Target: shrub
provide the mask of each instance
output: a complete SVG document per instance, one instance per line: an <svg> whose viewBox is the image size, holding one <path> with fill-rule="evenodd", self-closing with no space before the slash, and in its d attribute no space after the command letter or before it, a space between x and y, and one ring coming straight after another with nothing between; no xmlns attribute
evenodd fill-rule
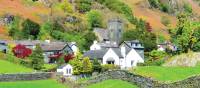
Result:
<svg viewBox="0 0 200 88"><path fill-rule="evenodd" d="M170 22L171 23L169 18L165 16L162 16L161 19L161 23L166 26L169 26Z"/></svg>
<svg viewBox="0 0 200 88"><path fill-rule="evenodd" d="M82 13L87 12L91 10L92 0L77 0L78 5L77 6L77 7L80 13L81 12Z"/></svg>
<svg viewBox="0 0 200 88"><path fill-rule="evenodd" d="M155 8L159 8L160 4L159 0L148 0L151 6L153 6Z"/></svg>
<svg viewBox="0 0 200 88"><path fill-rule="evenodd" d="M191 14L193 11L192 6L189 4L184 4L184 11L187 13Z"/></svg>
<svg viewBox="0 0 200 88"><path fill-rule="evenodd" d="M109 70L113 70L120 69L120 67L116 65L110 64L104 64L106 65L102 65L102 72L108 71Z"/></svg>
<svg viewBox="0 0 200 88"><path fill-rule="evenodd" d="M161 3L160 8L163 12L169 12L169 5L167 4L162 4Z"/></svg>
<svg viewBox="0 0 200 88"><path fill-rule="evenodd" d="M96 10L91 10L91 11L87 13L88 22L90 27L89 27L91 30L95 27L102 27L102 22L103 18L101 12Z"/></svg>
<svg viewBox="0 0 200 88"><path fill-rule="evenodd" d="M27 57L31 55L32 51L31 49L27 48L23 45L19 45L21 44L18 45L13 48L13 51L12 51L15 56L19 58L23 58Z"/></svg>
<svg viewBox="0 0 200 88"><path fill-rule="evenodd" d="M23 34L25 39L31 39L29 38L33 39L36 39L40 31L40 25L34 22L29 19L26 19L22 24L23 29L22 30Z"/></svg>

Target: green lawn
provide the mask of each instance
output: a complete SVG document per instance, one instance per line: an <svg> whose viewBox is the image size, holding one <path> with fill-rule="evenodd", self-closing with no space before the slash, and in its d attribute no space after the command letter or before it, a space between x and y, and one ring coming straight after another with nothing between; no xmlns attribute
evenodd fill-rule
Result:
<svg viewBox="0 0 200 88"><path fill-rule="evenodd" d="M87 87L88 88L138 88L138 87L127 82L119 80L108 80L95 84L93 84Z"/></svg>
<svg viewBox="0 0 200 88"><path fill-rule="evenodd" d="M0 88L70 88L68 87L58 83L57 81L53 80L38 80L36 81L26 81L12 82L0 82Z"/></svg>
<svg viewBox="0 0 200 88"><path fill-rule="evenodd" d="M146 77L150 77L160 81L172 82L182 80L195 75L200 75L200 66L192 67L169 67L153 66L147 66L145 67L137 67L137 68L133 70L133 73L139 74Z"/></svg>
<svg viewBox="0 0 200 88"><path fill-rule="evenodd" d="M27 72L32 72L33 70L29 68L24 67L20 65L9 62L8 61L0 60L0 74L3 73L14 73Z"/></svg>

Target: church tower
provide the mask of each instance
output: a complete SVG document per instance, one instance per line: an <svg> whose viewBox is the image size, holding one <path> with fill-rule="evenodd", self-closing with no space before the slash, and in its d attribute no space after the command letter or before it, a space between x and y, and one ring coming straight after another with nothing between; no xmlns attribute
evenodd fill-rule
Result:
<svg viewBox="0 0 200 88"><path fill-rule="evenodd" d="M109 34L109 38L111 42L116 42L118 45L120 43L122 39L123 29L123 22L119 19L112 19L108 21L108 29L110 33Z"/></svg>

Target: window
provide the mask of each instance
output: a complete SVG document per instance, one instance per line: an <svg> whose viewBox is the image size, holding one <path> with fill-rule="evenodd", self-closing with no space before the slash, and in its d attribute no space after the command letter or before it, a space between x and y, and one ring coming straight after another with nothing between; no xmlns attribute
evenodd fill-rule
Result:
<svg viewBox="0 0 200 88"><path fill-rule="evenodd" d="M66 74L68 74L68 69L66 69Z"/></svg>
<svg viewBox="0 0 200 88"><path fill-rule="evenodd" d="M132 67L134 63L134 62L132 59L131 64Z"/></svg>
<svg viewBox="0 0 200 88"><path fill-rule="evenodd" d="M69 69L69 74L71 74L71 69Z"/></svg>
<svg viewBox="0 0 200 88"><path fill-rule="evenodd" d="M107 61L107 64L114 64L116 62L112 61Z"/></svg>

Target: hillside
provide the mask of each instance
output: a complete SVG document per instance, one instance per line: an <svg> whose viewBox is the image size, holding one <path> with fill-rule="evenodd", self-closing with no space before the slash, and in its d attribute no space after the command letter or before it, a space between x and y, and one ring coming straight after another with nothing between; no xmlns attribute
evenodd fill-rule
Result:
<svg viewBox="0 0 200 88"><path fill-rule="evenodd" d="M168 31L167 29L169 28L164 25L163 25L161 21L162 21L162 17L164 17L168 18L171 22L171 26L174 27L176 26L177 20L175 15L169 14L161 11L157 9L151 8L150 3L149 5L148 0L124 0L124 2L128 4L131 8L132 6L133 13L137 18L141 18L145 20L150 23L153 28L153 31L157 33L161 33L167 36L165 37L168 38L169 38ZM190 2L188 4L192 6L193 12L193 13L197 19L198 20L199 20L200 12L200 5L199 7L198 3L194 2L193 0L178 0L178 4L182 4L184 2L182 1L186 1ZM168 1L166 0L163 1L163 3L168 3Z"/></svg>
<svg viewBox="0 0 200 88"><path fill-rule="evenodd" d="M30 0L0 0L0 15L1 17L5 15L6 14L10 14L12 15L19 16L23 19L30 19L35 22L42 24L48 20L49 20L50 15L53 15L52 19L62 19L58 22L63 23L62 26L64 26L65 30L76 30L80 31L80 29L87 29L86 25L88 25L86 17L86 14L78 13L77 11L73 13L69 12L69 13L60 10L64 8L63 7L57 4L51 8L50 8L43 3L39 1L35 2L33 2ZM127 4L132 8L133 14L136 18L141 18L151 24L149 25L153 27L153 32L157 34L164 35L166 39L170 39L168 32L169 27L168 27L162 23L164 22L162 22L164 18L168 20L169 20L170 24L169 26L171 27L175 27L177 22L176 15L171 13L167 13L155 8L152 8L149 3L148 0L122 0L123 2ZM92 9L99 10L103 15L103 27L106 28L106 26L108 19L113 18L121 18L124 20L125 24L125 29L131 29L135 27L134 25L127 21L126 17L122 16L122 14L116 13L116 11L109 9L104 5L103 5L96 3L92 3ZM198 20L199 20L200 12L200 6L194 0L182 0L182 1L178 0L176 4L170 4L172 8L171 9L175 10L176 5L179 6L183 4L183 1L185 2L187 1L190 6L191 4L193 11L193 17ZM6 27L4 26L0 26L0 38L3 39L10 39L12 38L8 36L8 31ZM71 17L75 16L78 21L80 21L79 23L75 25L66 23L67 16ZM161 0L162 3L173 3L167 0Z"/></svg>

